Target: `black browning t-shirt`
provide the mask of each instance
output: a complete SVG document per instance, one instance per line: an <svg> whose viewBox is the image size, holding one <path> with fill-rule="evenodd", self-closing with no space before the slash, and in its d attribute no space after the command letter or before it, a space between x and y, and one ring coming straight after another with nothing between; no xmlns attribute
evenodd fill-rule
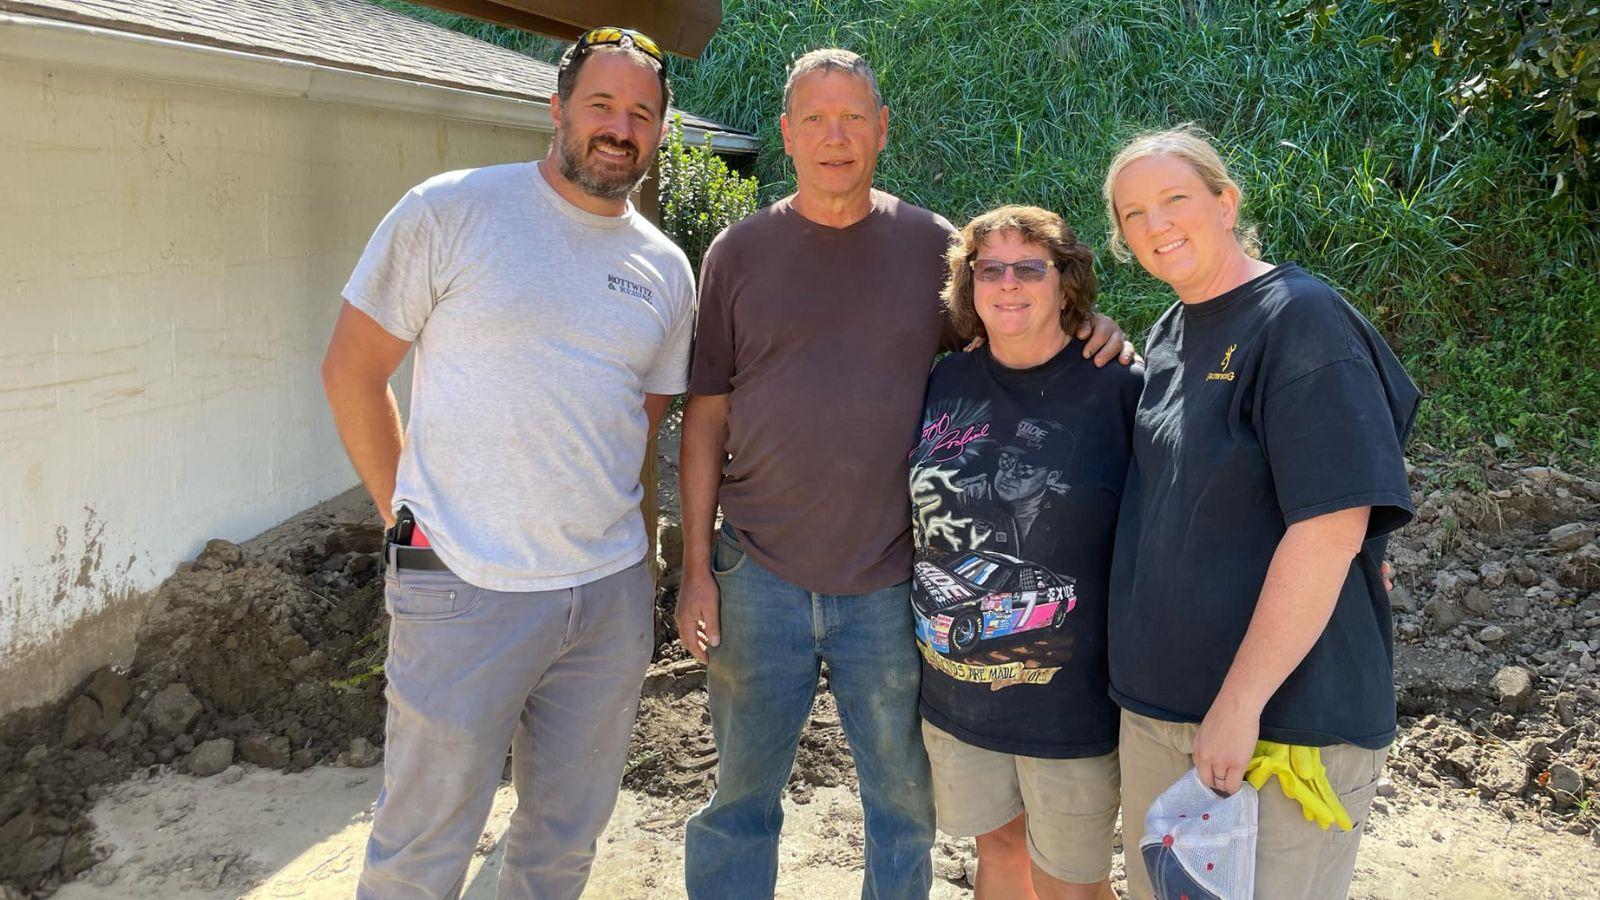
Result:
<svg viewBox="0 0 1600 900"><path fill-rule="evenodd" d="M1261 739L1314 746L1345 742L1376 749L1393 741L1396 717L1392 672L1391 612L1379 571L1387 535L1413 514L1401 451L1419 403L1419 392L1372 326L1330 288L1294 265L1283 265L1213 300L1195 305L1177 304L1158 321L1149 340L1146 384L1135 425L1135 455L1119 526L1110 626L1111 695L1127 710L1165 720L1199 722L1208 711L1246 633L1273 554L1290 524L1359 505L1372 507L1367 542L1353 563L1325 632L1264 708Z"/></svg>
<svg viewBox="0 0 1600 900"><path fill-rule="evenodd" d="M925 719L965 742L995 751L1045 758L1097 757L1116 748L1118 711L1108 696L1106 674L1106 603L1119 503L1130 459L1132 422L1142 382L1142 370L1114 365L1096 369L1075 340L1048 362L1030 369L1007 369L984 350L947 356L931 374L919 444L910 457L916 552L912 594L923 668L920 708Z"/></svg>

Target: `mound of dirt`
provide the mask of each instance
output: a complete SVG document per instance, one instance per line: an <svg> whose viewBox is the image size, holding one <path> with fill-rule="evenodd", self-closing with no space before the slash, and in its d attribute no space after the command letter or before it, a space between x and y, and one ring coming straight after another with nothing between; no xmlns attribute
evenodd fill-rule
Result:
<svg viewBox="0 0 1600 900"><path fill-rule="evenodd" d="M235 763L298 770L321 762L369 765L377 762L383 724L381 665L386 633L379 562L380 526L335 503L308 511L242 546L215 539L157 589L138 635L135 659L127 671L109 668L94 673L75 694L59 703L18 714L0 728L0 859L0 882L25 895L46 895L99 860L84 814L110 782L123 780L136 770L166 767L203 776L236 777Z"/></svg>
<svg viewBox="0 0 1600 900"><path fill-rule="evenodd" d="M1403 724L1390 764L1393 780L1431 791L1473 794L1496 805L1508 817L1533 816L1547 829L1590 835L1600 826L1592 803L1600 778L1600 551L1594 539L1600 514L1600 482L1545 467L1490 466L1467 474L1452 468L1421 466L1412 474L1418 518L1391 540L1389 554L1396 568L1395 613L1397 696Z"/></svg>

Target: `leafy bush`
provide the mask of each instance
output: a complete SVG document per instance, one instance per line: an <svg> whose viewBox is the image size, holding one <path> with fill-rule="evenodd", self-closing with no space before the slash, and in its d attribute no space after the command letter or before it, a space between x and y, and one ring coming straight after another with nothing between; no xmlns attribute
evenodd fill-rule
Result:
<svg viewBox="0 0 1600 900"><path fill-rule="evenodd" d="M712 151L709 137L699 146L685 145L681 116L674 116L659 153L661 227L685 252L696 269L712 239L726 227L757 210L758 182L730 170L724 161Z"/></svg>
<svg viewBox="0 0 1600 900"><path fill-rule="evenodd" d="M1396 72L1403 73L1424 60L1438 61L1437 74L1453 79L1448 95L1465 112L1490 112L1513 109L1528 113L1548 131L1558 154L1553 162L1558 192L1570 170L1583 179L1598 174L1589 168L1600 163L1600 16L1600 5L1589 2L1508 2L1488 0L1372 0L1388 8L1376 31L1363 42L1387 47ZM1285 17L1291 25L1310 20L1319 36L1338 11L1338 3L1292 0L1285 4Z"/></svg>

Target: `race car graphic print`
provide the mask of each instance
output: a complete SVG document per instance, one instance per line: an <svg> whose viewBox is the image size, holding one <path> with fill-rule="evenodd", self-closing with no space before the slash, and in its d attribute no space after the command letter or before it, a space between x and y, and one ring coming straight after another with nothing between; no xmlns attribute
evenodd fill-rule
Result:
<svg viewBox="0 0 1600 900"><path fill-rule="evenodd" d="M937 651L955 657L967 656L985 641L1047 627L1059 632L1077 601L1074 579L1015 557L989 550L966 550L915 563L913 578L913 600L918 638Z"/></svg>

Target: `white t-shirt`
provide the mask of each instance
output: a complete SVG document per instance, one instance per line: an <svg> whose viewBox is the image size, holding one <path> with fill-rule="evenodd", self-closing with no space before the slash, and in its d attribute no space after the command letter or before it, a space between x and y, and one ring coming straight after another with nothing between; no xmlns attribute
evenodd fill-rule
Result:
<svg viewBox="0 0 1600 900"><path fill-rule="evenodd" d="M599 216L577 208L556 193L532 162L445 173L409 191L379 225L343 291L344 298L398 338L416 343L411 404L393 506L409 505L439 555L455 574L475 586L502 591L556 590L593 581L638 563L646 551L640 476L648 439L643 394L675 394L684 391L694 315L694 280L685 254L630 205L622 217Z"/></svg>

